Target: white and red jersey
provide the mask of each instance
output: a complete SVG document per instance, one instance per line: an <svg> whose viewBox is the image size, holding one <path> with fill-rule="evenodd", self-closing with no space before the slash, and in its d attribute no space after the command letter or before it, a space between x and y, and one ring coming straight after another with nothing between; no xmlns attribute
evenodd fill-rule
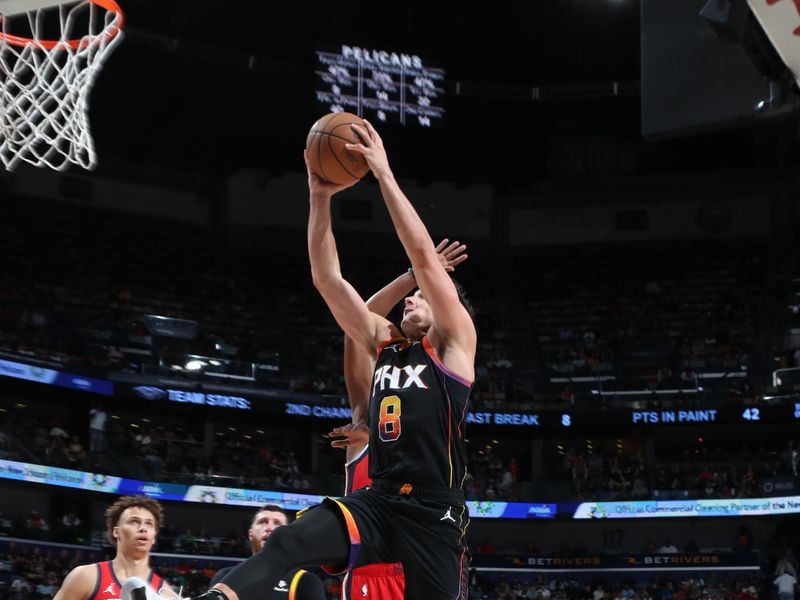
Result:
<svg viewBox="0 0 800 600"><path fill-rule="evenodd" d="M88 600L120 600L122 584L116 574L111 561L95 563L97 570L97 580L94 590ZM147 581L151 588L156 592L160 591L165 582L159 575L151 571Z"/></svg>

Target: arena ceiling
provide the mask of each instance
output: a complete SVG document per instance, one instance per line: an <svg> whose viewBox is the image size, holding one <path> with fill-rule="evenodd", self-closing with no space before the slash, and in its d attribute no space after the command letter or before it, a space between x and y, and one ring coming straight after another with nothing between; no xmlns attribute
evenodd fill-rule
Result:
<svg viewBox="0 0 800 600"><path fill-rule="evenodd" d="M244 166L261 167L274 174L302 169L301 152L309 125L326 110L314 101L314 62L316 49L344 44L416 54L446 70L448 88L444 126L432 129L387 125L381 129L398 173L423 180L446 178L462 182L523 183L549 176L554 155L573 152L570 140L588 140L620 153L625 172L641 169L643 143L639 135L639 0L543 0L489 4L401 0L390 2L296 0L282 3L246 0L234 3L145 0L120 0L127 17L127 36L104 68L93 93L91 119L103 167L103 154L143 167L156 164L189 171L231 171ZM657 152L682 155L690 145L668 144ZM548 92L545 100L532 98L537 87Z"/></svg>

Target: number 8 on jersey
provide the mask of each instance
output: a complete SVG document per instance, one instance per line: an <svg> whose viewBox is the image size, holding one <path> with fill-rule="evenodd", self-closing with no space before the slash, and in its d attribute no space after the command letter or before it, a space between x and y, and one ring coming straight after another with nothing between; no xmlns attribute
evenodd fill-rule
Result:
<svg viewBox="0 0 800 600"><path fill-rule="evenodd" d="M395 395L385 397L381 402L380 407L379 422L378 426L380 439L384 442L390 442L395 441L400 437L401 431L401 425L400 421L401 411L401 398Z"/></svg>

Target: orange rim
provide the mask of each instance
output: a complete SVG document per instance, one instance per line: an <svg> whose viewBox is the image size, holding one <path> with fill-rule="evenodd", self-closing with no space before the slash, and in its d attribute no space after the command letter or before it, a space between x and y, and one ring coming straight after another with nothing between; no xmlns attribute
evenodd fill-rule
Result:
<svg viewBox="0 0 800 600"><path fill-rule="evenodd" d="M43 49L50 50L63 45L67 45L77 50L81 45L87 45L86 39L80 39L63 41L57 40L41 40L37 41L31 38L12 35L0 32L0 41L4 41L12 45L23 47L33 44ZM124 15L118 4L113 0L90 0L88 1L118 15L109 27L100 34L93 37L98 38L104 36L112 40L121 30L124 20Z"/></svg>

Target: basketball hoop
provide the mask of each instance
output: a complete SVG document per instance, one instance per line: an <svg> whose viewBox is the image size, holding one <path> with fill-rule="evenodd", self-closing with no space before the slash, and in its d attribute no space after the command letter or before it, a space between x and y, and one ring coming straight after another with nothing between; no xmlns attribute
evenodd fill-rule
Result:
<svg viewBox="0 0 800 600"><path fill-rule="evenodd" d="M62 171L75 164L87 170L95 167L97 159L89 127L88 102L93 83L104 61L122 38L123 13L114 0L84 0L58 5L58 0L0 0L0 123L0 161L11 171L21 162ZM4 4L11 6L22 5L25 12L14 14L4 11Z"/></svg>

